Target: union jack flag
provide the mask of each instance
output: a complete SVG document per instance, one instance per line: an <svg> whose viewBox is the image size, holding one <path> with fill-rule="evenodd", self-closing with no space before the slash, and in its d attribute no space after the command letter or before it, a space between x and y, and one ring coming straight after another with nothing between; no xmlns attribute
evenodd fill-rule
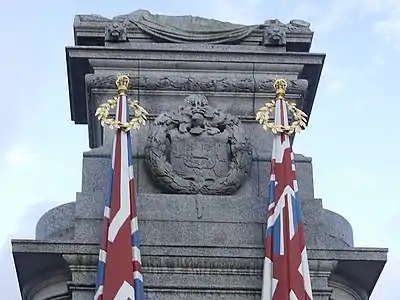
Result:
<svg viewBox="0 0 400 300"><path fill-rule="evenodd" d="M262 300L312 300L312 294L309 271L301 208L295 171L294 157L290 137L284 133L279 133L274 136L271 165L271 174L269 188L268 216L265 240L265 255L263 275ZM288 110L285 100L277 98L275 108L275 124L288 126Z"/></svg>
<svg viewBox="0 0 400 300"><path fill-rule="evenodd" d="M141 262L140 243L135 198L135 192L133 172L132 149L130 132L126 132L120 129L118 129L114 138L112 161L109 177L109 183L104 214L104 221L102 239L99 254L99 260L94 300L145 300L144 294L142 270ZM118 96L116 112L116 119L125 124L129 118L129 109L127 96L124 94Z"/></svg>

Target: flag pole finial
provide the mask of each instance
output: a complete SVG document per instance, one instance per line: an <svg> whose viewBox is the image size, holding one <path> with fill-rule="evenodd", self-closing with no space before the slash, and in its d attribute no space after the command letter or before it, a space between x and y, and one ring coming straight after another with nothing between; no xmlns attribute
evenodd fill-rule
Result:
<svg viewBox="0 0 400 300"><path fill-rule="evenodd" d="M140 106L138 100L133 100L127 97L126 94L127 93L130 81L128 75L122 74L118 74L115 82L117 89L118 96L112 98L99 106L96 111L95 115L100 121L102 126L107 126L113 130L122 130L128 132L132 129L140 129L140 125L145 125L147 118L148 112L144 108ZM128 107L128 111L130 107L133 111L133 116L129 121L124 122L116 117L109 117L110 111L116 107L120 100L124 102L122 103L127 103Z"/></svg>
<svg viewBox="0 0 400 300"><path fill-rule="evenodd" d="M284 99L286 92L287 87L287 83L285 79L276 79L274 83L274 87L276 92L276 95L277 99Z"/></svg>
<svg viewBox="0 0 400 300"><path fill-rule="evenodd" d="M126 94L127 91L129 86L130 81L128 76L124 74L119 74L115 83L116 83L118 94L121 95Z"/></svg>
<svg viewBox="0 0 400 300"><path fill-rule="evenodd" d="M287 80L280 78L276 79L273 85L276 95L276 99L272 100L259 109L256 114L256 119L262 126L265 131L270 131L274 134L285 134L290 135L294 133L300 133L306 126L307 116L304 112L297 108L295 103L291 103L285 100L286 91L288 86ZM293 120L291 124L276 124L275 121L271 122L271 114L276 110L276 106L278 102L283 103L286 108L293 116Z"/></svg>

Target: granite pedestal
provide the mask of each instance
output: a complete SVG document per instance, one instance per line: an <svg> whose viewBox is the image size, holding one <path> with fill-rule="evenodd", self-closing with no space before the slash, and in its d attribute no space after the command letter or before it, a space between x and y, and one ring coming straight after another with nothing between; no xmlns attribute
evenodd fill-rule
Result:
<svg viewBox="0 0 400 300"><path fill-rule="evenodd" d="M129 94L150 112L149 125L133 133L134 167L146 294L153 300L207 299L260 300L264 248L263 244L272 139L255 120L255 113L265 102L274 98L273 82L278 76L288 79L287 97L310 116L325 56L309 52L313 34L306 22L297 20L287 24L273 21L251 27L221 24L214 20L159 16L140 11L111 20L98 16L77 16L75 20L75 46L66 48L67 65L72 119L76 124L87 124L91 150L83 154L82 189L77 195L76 201L59 206L46 213L38 222L35 240L13 240L13 253L23 300L65 299L88 300L93 298L102 220L113 133L101 127L94 114L97 107L115 94L116 73L128 73L133 84ZM342 216L323 208L321 199L315 199L311 159L298 153L295 160L303 209L314 300L339 300L368 299L385 264L387 249L354 248L352 228ZM151 163L158 148L150 143L160 126L160 115L177 113L184 105L196 108L206 106L212 113L210 124L221 114L238 126L235 130L209 125L220 130L222 140L224 130L240 141L229 159L237 159L236 164L216 162L222 171L214 176L203 171L195 172L196 179L214 180L217 185L214 189L203 189L198 186L189 190L185 183L191 182L190 170L167 158L167 166ZM171 156L193 164L202 160L213 163L210 143L205 145L199 157L170 145ZM154 175L162 171L171 166L179 183L174 187ZM235 180L232 188L224 189L224 177L233 172ZM173 35L168 29L172 23L182 30ZM206 99L209 103L186 103L188 99ZM185 28L195 28L192 35L185 35ZM155 30L149 20L165 27ZM195 146L201 139L188 133L191 137ZM230 31L229 39L223 34L224 30ZM212 28L221 30L217 37Z"/></svg>

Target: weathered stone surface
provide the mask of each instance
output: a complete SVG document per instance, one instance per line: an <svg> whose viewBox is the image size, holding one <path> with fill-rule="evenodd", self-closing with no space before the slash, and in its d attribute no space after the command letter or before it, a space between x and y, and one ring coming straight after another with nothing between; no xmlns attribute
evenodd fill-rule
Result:
<svg viewBox="0 0 400 300"><path fill-rule="evenodd" d="M88 125L91 150L83 154L82 188L74 202L57 207L45 214L37 224L36 241L13 241L13 252L21 289L27 300L59 299L78 300L93 299L108 173L114 132L101 126L94 114L97 107L115 94L116 73L128 73L132 83L129 94L150 112L148 125L132 133L133 165L146 293L153 300L203 299L256 300L260 298L264 250L264 240L273 135L264 131L254 119L255 112L267 101L274 98L273 81L278 76L288 80L287 99L310 115L325 55L308 53L312 37L309 23L295 19L286 25L275 19L259 25L247 26L189 16L172 17L152 14L146 11L136 12L110 19L99 16L77 16L75 22L76 47L67 47L67 62L72 118L76 123ZM351 299L365 299L369 296L386 261L386 249L354 248L352 228L342 216L323 208L322 199L315 199L311 159L302 155L294 155L304 219L314 300ZM179 108L186 98L186 105Z"/></svg>
<svg viewBox="0 0 400 300"><path fill-rule="evenodd" d="M189 44L183 45L169 44L145 44L135 43L128 49L113 49L102 47L76 47L67 49L68 65L70 75L69 83L76 88L70 90L71 112L73 120L80 124L88 124L90 148L102 146L102 130L94 114L99 102L107 100L113 90L113 79L117 72L109 71L114 69L129 74L132 80L130 95L138 99L151 113L156 114L171 108L175 109L186 96L195 93L204 93L212 103L218 102L217 107L222 109L229 108L239 117L244 116L254 118L254 112L266 101L273 98L272 82L278 73L289 81L288 99L298 102L298 107L310 115L318 81L316 79L322 67L324 56L319 54L300 53L295 56L291 53L271 53L262 47L223 45L200 45Z"/></svg>
<svg viewBox="0 0 400 300"><path fill-rule="evenodd" d="M105 30L105 40L108 42L125 42L128 40L127 37L127 33L126 26L123 24L116 22L112 22L114 23L107 24Z"/></svg>
<svg viewBox="0 0 400 300"><path fill-rule="evenodd" d="M137 78L137 74L127 74L131 79L133 89L156 91L178 91L201 92L209 92L262 93L274 93L274 89L273 85L274 81L273 74L269 78L265 76L257 76L257 78L250 74L239 74L235 75L229 74L220 74L219 75L200 74L204 76L196 76L196 74L191 74L173 73L168 76L160 76L160 74L155 74L141 75ZM86 76L86 85L89 92L92 89L106 89L115 90L115 85L116 75L98 75L94 74ZM304 95L308 87L308 82L304 79L297 79L293 80L288 80L287 94L297 94Z"/></svg>
<svg viewBox="0 0 400 300"><path fill-rule="evenodd" d="M74 224L75 206L75 202L71 202L56 207L52 209L42 216L38 222L37 222L35 238L38 240L44 240L65 241L72 240L74 235Z"/></svg>
<svg viewBox="0 0 400 300"><path fill-rule="evenodd" d="M146 10L137 10L131 13L114 17L110 19L97 15L80 15L76 17L75 24L75 29L95 28L97 23L101 25L110 23L114 24L119 23L124 25L132 33L137 32L132 37L137 39L140 37L144 39L139 33L149 36L155 41L160 42L191 43L230 44L237 44L242 41L248 39L258 31L266 30L279 24L284 33L288 32L293 33L307 33L312 34L309 23L301 20L292 20L287 25L277 20L270 20L263 23L265 24L247 25L242 25L194 16L172 16L153 14ZM106 38L110 37L106 31Z"/></svg>
<svg viewBox="0 0 400 300"><path fill-rule="evenodd" d="M152 246L142 245L143 259L143 269L146 286L146 293L153 299L164 299L168 300L185 299L225 299L234 299L241 296L237 299L259 299L260 295L264 252L262 245L250 248L230 247L208 247L166 246ZM375 274L381 272L386 260L387 249L374 249L354 248L350 250L327 250L310 248L308 254L314 299L329 300L332 292L338 295L353 295L354 299L362 299L371 292L376 278ZM63 267L68 265L70 279L68 283L69 288L72 293L72 300L94 298L94 280L97 269L98 244L64 242L60 243L34 241L14 240L13 245L14 255L18 265L35 258L40 255L45 262L55 261ZM348 279L342 270L354 263L358 263L359 277L357 283ZM34 272L33 265L24 263L24 270ZM28 278L20 278L20 282L25 286Z"/></svg>
<svg viewBox="0 0 400 300"><path fill-rule="evenodd" d="M276 46L285 46L286 44L286 29L285 24L282 23L278 20L272 20L268 22L265 23L269 25L270 26L266 26L264 30L263 38L262 42L265 46L269 45Z"/></svg>
<svg viewBox="0 0 400 300"><path fill-rule="evenodd" d="M155 121L149 134L145 151L149 168L155 180L161 187L173 193L192 194L234 194L249 174L251 163L251 149L243 127L238 118L215 109L210 106L206 97L199 94L192 94L185 99L185 106L181 106L178 111L166 112L159 115Z"/></svg>

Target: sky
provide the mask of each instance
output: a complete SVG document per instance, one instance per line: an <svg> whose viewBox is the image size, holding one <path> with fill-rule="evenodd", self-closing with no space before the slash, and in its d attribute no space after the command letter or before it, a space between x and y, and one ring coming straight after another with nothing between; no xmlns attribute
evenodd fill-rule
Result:
<svg viewBox="0 0 400 300"><path fill-rule="evenodd" d="M395 231L400 225L400 210L395 185L399 181L397 174L400 164L395 155L400 146L399 123L400 103L397 98L398 75L396 65L400 66L400 0L283 0L279 1L255 0L206 0L189 2L180 0L112 1L95 0L61 1L40 0L36 1L5 1L0 7L0 88L4 93L0 101L1 128L0 151L0 197L3 207L3 214L0 223L0 288L3 299L20 300L11 253L10 238L33 238L35 225L42 214L54 206L75 200L75 194L81 187L82 152L88 150L87 128L83 125L74 125L70 118L65 57L65 46L73 46L73 19L76 14L98 14L109 17L141 9L147 9L154 13L173 15L193 15L246 24L258 24L275 17L286 22L292 19L303 19L311 22L315 35L311 51L327 55L309 126L295 141L294 151L313 158L315 196L323 199L324 207L341 214L352 224L356 246L390 248L389 260L372 296L372 300L398 300L396 293L398 283L396 266L400 263L400 243L395 237ZM380 208L379 218L375 217Z"/></svg>

